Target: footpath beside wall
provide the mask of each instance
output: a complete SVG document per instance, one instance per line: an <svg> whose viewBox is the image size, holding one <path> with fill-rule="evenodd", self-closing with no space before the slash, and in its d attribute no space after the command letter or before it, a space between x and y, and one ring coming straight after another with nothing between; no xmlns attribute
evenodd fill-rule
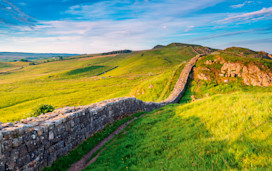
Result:
<svg viewBox="0 0 272 171"><path fill-rule="evenodd" d="M197 55L188 62L181 73L180 77L177 82L175 87L169 97L161 103L149 102L144 102L135 98L120 98L108 100L86 106L72 107L67 107L55 110L54 112L43 115L33 118L28 118L17 122L11 123L0 124L0 171L9 170L40 170L45 167L52 165L52 163L60 157L66 154L95 133L103 129L108 124L119 118L142 111L148 112L166 105L170 103L175 103L179 101L185 89L189 75L192 69L200 55Z"/></svg>

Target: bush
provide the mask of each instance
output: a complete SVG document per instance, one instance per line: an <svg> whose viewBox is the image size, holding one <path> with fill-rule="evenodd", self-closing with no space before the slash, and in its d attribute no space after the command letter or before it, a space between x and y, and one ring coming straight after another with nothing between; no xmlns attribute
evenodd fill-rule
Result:
<svg viewBox="0 0 272 171"><path fill-rule="evenodd" d="M30 113L31 117L36 117L42 114L43 114L54 111L55 108L51 105L45 104L41 104L37 106L38 107L33 108L31 114Z"/></svg>

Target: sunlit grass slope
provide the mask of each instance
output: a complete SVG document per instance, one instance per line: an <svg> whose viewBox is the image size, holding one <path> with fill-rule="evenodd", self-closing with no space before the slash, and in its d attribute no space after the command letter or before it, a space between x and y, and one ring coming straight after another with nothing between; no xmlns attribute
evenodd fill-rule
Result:
<svg viewBox="0 0 272 171"><path fill-rule="evenodd" d="M187 104L179 105L169 105L161 109L149 113L144 117L136 121L117 137L109 147L102 153L95 163L87 168L87 170L187 170L205 170L268 169L272 169L272 155L271 151L272 147L272 93L268 92L264 93L260 92L237 92L232 94L222 95L216 95Z"/></svg>
<svg viewBox="0 0 272 171"><path fill-rule="evenodd" d="M158 92L163 92L164 87L169 81L169 77L180 63L187 61L196 55L191 46L187 45L176 44L167 47L145 51L137 52L115 56L96 58L92 56L86 56L77 58L75 57L69 60L56 61L34 65L28 65L28 63L21 64L20 62L11 64L17 66L16 70L13 70L6 74L0 74L0 122L12 121L27 117L32 108L43 103L52 105L56 108L67 106L72 106L85 105L111 98L129 96L131 91L142 83L148 81L156 80L156 77L163 78L159 83L162 86L156 87L156 91L152 91L148 92L152 98L143 95L142 100L157 100L158 95L152 95Z"/></svg>

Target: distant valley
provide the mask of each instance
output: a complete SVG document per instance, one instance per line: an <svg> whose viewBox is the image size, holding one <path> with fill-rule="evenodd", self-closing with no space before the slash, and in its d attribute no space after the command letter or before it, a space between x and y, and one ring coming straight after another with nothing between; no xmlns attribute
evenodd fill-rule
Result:
<svg viewBox="0 0 272 171"><path fill-rule="evenodd" d="M80 55L78 54L57 53L33 53L15 52L0 52L0 62L9 62L22 59L30 60L45 59L51 58L54 57L66 57Z"/></svg>

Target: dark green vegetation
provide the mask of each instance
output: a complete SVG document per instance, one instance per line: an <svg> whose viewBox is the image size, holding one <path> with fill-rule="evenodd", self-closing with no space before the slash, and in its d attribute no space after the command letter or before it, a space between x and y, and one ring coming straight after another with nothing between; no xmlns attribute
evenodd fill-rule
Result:
<svg viewBox="0 0 272 171"><path fill-rule="evenodd" d="M54 111L54 107L51 105L45 104L41 104L39 105L31 110L33 111L31 112L29 117L36 117L42 114L43 114Z"/></svg>
<svg viewBox="0 0 272 171"><path fill-rule="evenodd" d="M102 56L94 55L84 55L76 57L68 57L63 60L54 61L46 63L38 63L38 65L29 65L28 62L12 62L13 67L7 67L0 70L1 73L5 69L5 74L0 74L0 121L5 122L19 120L26 116L30 112L33 107L39 104L50 104L56 108L67 106L74 106L85 105L100 101L117 97L123 97L132 94L145 101L162 99L170 93L173 84L178 77L178 71L173 78L171 76L176 68L183 62L187 61L197 54L194 49L203 49L204 52L210 50L204 47L179 44L172 44L163 48L126 54ZM144 91L140 95L132 93L138 89L142 89L142 85L146 85ZM168 82L170 85L167 91L164 89ZM148 85L152 85L150 89Z"/></svg>
<svg viewBox="0 0 272 171"><path fill-rule="evenodd" d="M117 54L126 53L130 53L133 51L129 50L121 50L117 51L113 51L104 53L101 54L104 55Z"/></svg>
<svg viewBox="0 0 272 171"><path fill-rule="evenodd" d="M108 136L116 129L124 123L135 117L137 117L144 113L138 113L120 120L116 121L113 123L108 125L101 131L97 133L93 136L89 138L83 143L79 145L76 149L72 151L66 156L64 156L59 159L55 162L53 164L51 167L43 169L45 171L57 171L66 170L74 163L78 161L86 154L96 145L101 141Z"/></svg>

